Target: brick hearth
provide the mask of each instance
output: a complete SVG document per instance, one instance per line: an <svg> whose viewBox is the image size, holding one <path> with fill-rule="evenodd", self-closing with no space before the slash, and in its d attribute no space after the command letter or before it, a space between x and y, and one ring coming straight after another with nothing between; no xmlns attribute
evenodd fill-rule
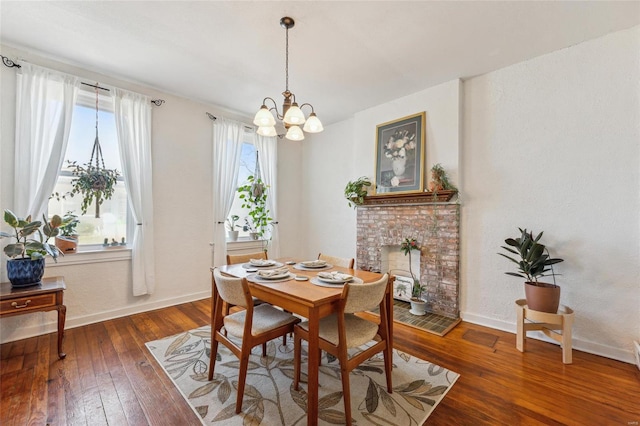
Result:
<svg viewBox="0 0 640 426"><path fill-rule="evenodd" d="M399 246L405 237L415 237L421 246L420 257L420 282L426 286L428 311L452 318L459 318L459 204L426 202L412 205L364 205L357 208L357 265L359 269L381 272L383 246Z"/></svg>

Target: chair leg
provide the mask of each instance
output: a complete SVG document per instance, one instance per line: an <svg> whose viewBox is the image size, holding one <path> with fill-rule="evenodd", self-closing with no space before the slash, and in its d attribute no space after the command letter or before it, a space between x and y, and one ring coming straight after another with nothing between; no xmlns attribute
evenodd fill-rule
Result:
<svg viewBox="0 0 640 426"><path fill-rule="evenodd" d="M349 372L346 367L341 364L341 373L343 393L344 405L345 420L347 426L352 426L351 414L350 393Z"/></svg>
<svg viewBox="0 0 640 426"><path fill-rule="evenodd" d="M384 349L383 354L385 367L385 371L387 386L387 392L391 394L392 392L392 355L388 349Z"/></svg>
<svg viewBox="0 0 640 426"><path fill-rule="evenodd" d="M295 391L299 390L299 386L301 365L301 338L297 335L294 334L294 375L293 386Z"/></svg>
<svg viewBox="0 0 640 426"><path fill-rule="evenodd" d="M267 351L266 347L267 343L265 342L263 343L262 344L262 357L266 357L267 355Z"/></svg>
<svg viewBox="0 0 640 426"><path fill-rule="evenodd" d="M322 351L320 348L318 351L318 366L321 366L322 360Z"/></svg>
<svg viewBox="0 0 640 426"><path fill-rule="evenodd" d="M241 412L243 400L246 378L248 367L248 361L251 348L245 350L246 342L243 342L243 346L240 359L240 365L238 379L237 400L236 402L235 413L238 414Z"/></svg>
<svg viewBox="0 0 640 426"><path fill-rule="evenodd" d="M283 346L286 346L287 342L286 344L287 340L287 334L285 334L282 336Z"/></svg>
<svg viewBox="0 0 640 426"><path fill-rule="evenodd" d="M208 379L210 382L213 378L213 376L215 365L216 357L217 353L218 341L214 338L211 343L210 359L209 368Z"/></svg>

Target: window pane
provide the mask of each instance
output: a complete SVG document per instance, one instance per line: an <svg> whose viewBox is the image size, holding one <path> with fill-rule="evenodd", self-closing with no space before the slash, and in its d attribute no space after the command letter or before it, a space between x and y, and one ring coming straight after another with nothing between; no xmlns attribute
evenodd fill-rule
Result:
<svg viewBox="0 0 640 426"><path fill-rule="evenodd" d="M252 142L244 142L242 146L242 150L239 173L238 176L238 186L241 186L247 183L248 176L253 175L256 167L256 149ZM240 231L239 236L249 236L249 233L242 230L248 210L241 207L243 201L238 198L239 194L236 192L231 210L230 216L235 214L240 218L236 223L241 226L235 230Z"/></svg>
<svg viewBox="0 0 640 426"><path fill-rule="evenodd" d="M100 218L95 217L96 212L95 203L88 207L86 215L81 215L82 196L77 194L73 197L68 196L64 199L57 200L53 197L49 203L49 215L57 214L61 216L70 211L79 216L80 223L76 229L79 235L79 244L102 244L106 237L110 243L113 239L119 242L124 238L128 241L126 233L127 210L127 196L124 182L121 176L116 184L112 199L104 201L100 206ZM70 133L69 141L62 170L54 191L60 194L65 194L72 190L70 181L73 179L66 160L75 161L79 164L84 164L90 161L96 133L95 92L81 91L78 96L78 101L75 107ZM111 98L100 92L100 99L98 117L98 134L105 167L111 169L116 169L122 174L116 130Z"/></svg>

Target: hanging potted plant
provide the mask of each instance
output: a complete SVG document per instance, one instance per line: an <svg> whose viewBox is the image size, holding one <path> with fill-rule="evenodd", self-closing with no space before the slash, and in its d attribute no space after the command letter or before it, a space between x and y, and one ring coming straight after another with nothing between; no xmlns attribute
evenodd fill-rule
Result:
<svg viewBox="0 0 640 426"><path fill-rule="evenodd" d="M59 227L59 234L55 238L55 244L65 254L76 252L78 243L78 235L76 231L76 227L80 222L77 215L75 215L71 210L62 217L62 222Z"/></svg>
<svg viewBox="0 0 640 426"><path fill-rule="evenodd" d="M98 119L98 83L96 83L96 136L94 142L89 163L79 164L75 161L67 161L73 177L71 181L72 190L65 194L54 193L52 196L59 200L64 199L68 196L72 197L79 193L83 198L81 205L81 214L84 215L91 204L95 204L95 217L100 218L100 206L105 200L109 200L113 196L117 179L120 175L116 169L106 169L99 140Z"/></svg>
<svg viewBox="0 0 640 426"><path fill-rule="evenodd" d="M62 219L56 214L48 222L43 214L43 221L32 221L30 216L24 219L17 216L10 210L4 210L4 221L13 229L13 233L0 232L0 238L14 238L15 242L4 246L4 253L10 258L7 262L7 276L13 287L24 287L38 285L44 273L45 263L45 256L50 255L57 263L57 258L61 251L53 244L48 243L49 239L58 235ZM37 234L37 239L33 238Z"/></svg>
<svg viewBox="0 0 640 426"><path fill-rule="evenodd" d="M415 250L421 253L421 249L415 238L405 238L401 244L400 249L404 254L409 256L409 271L413 281L412 288L412 295L410 300L411 306L410 313L416 315L426 315L426 301L422 299L422 294L425 290L425 286L420 283L420 280L415 277L412 271L411 252Z"/></svg>
<svg viewBox="0 0 640 426"><path fill-rule="evenodd" d="M554 313L558 310L560 298L560 287L555 284L555 275L552 265L563 262L563 259L551 257L545 245L539 243L544 232L540 232L534 239L533 232L518 228L521 234L519 238L508 238L504 241L508 246L500 246L505 250L517 256L515 258L502 253L497 253L518 265L518 272L505 272L509 275L525 278L525 295L528 307L535 311ZM552 276L554 283L538 282L539 277Z"/></svg>
<svg viewBox="0 0 640 426"><path fill-rule="evenodd" d="M242 208L248 209L248 216L245 220L245 224L242 230L250 232L252 238L255 239L263 238L267 235L272 219L266 205L268 192L268 188L260 178L256 178L251 174L247 179L247 183L236 190L240 193L239 197L242 201ZM257 192L256 188L261 188Z"/></svg>

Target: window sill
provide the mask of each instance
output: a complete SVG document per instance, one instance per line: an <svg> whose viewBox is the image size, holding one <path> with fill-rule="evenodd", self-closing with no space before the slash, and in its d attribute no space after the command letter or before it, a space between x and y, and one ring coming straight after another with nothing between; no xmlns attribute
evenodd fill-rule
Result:
<svg viewBox="0 0 640 426"><path fill-rule="evenodd" d="M59 256L56 263L52 258L48 257L46 259L46 267L52 267L65 266L81 264L85 264L109 262L124 261L131 259L131 248L125 246L125 247L104 248L97 246L85 247L79 247L77 253L71 253L63 256Z"/></svg>

